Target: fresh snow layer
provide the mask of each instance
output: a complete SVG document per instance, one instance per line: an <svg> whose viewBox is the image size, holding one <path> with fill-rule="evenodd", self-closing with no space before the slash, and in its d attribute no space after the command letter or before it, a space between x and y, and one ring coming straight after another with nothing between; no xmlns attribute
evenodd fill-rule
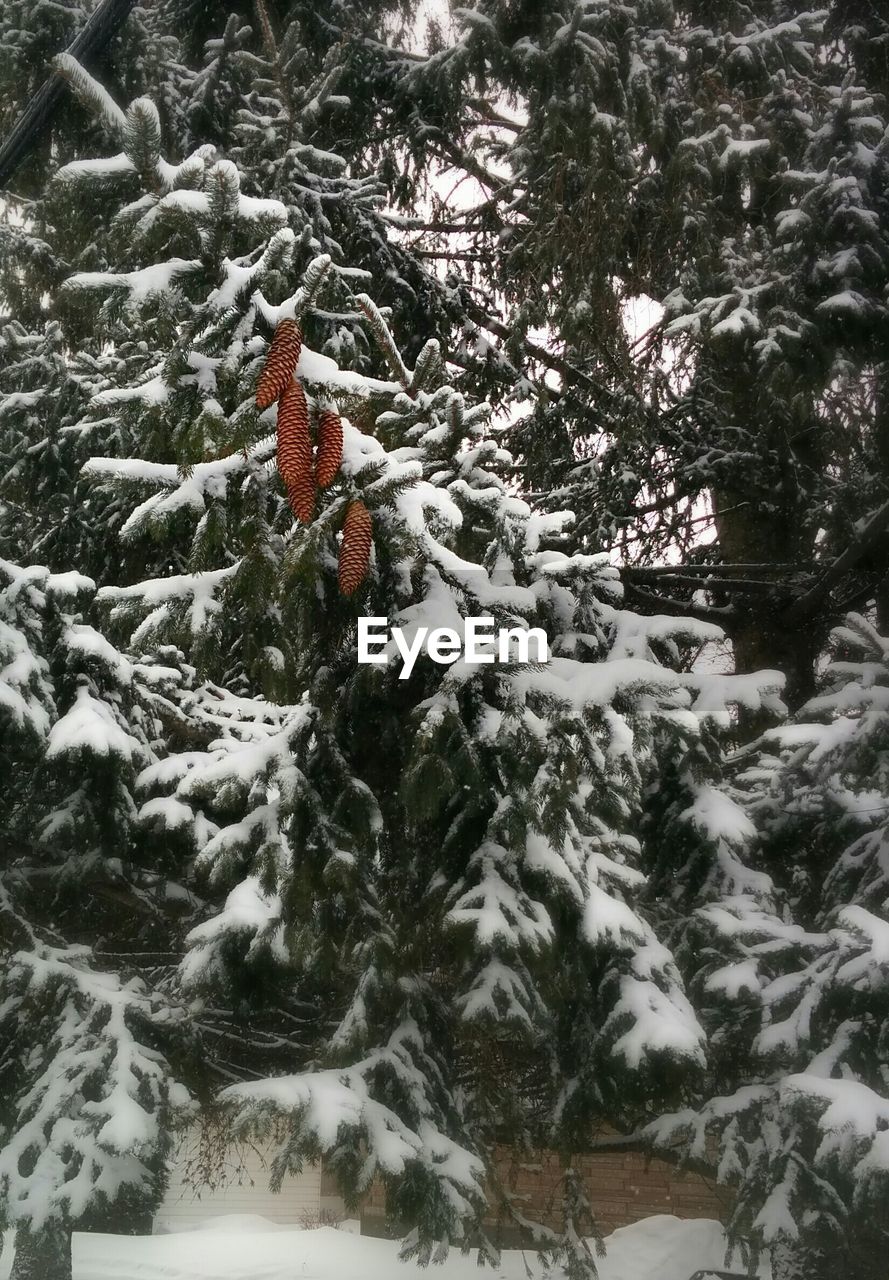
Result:
<svg viewBox="0 0 889 1280"><path fill-rule="evenodd" d="M315 1230L271 1229L265 1221L243 1216L217 1219L198 1230L148 1237L77 1234L73 1244L73 1280L431 1280L527 1280L545 1275L534 1254L516 1250L504 1251L500 1268L479 1270L474 1252L465 1257L453 1250L443 1266L425 1269L397 1261L398 1242L357 1236L350 1231L324 1227ZM725 1267L725 1240L720 1224L709 1220L684 1221L663 1214L616 1231L607 1238L607 1256L599 1262L600 1280L688 1280L697 1269ZM11 1248L0 1257L0 1280L7 1280L11 1259ZM550 1272L552 1280L561 1280L563 1271ZM768 1272L761 1271L761 1280L767 1280Z"/></svg>

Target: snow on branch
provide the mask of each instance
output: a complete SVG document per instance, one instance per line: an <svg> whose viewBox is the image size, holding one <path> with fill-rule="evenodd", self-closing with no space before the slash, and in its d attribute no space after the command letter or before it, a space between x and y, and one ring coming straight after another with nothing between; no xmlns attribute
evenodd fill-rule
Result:
<svg viewBox="0 0 889 1280"><path fill-rule="evenodd" d="M101 272L89 272L73 274L64 282L62 288L69 291L97 289L124 289L129 293L131 303L142 302L153 296L169 293L174 281L180 277L200 271L201 265L199 261L174 258L141 269L123 273Z"/></svg>
<svg viewBox="0 0 889 1280"><path fill-rule="evenodd" d="M455 1234L460 1238L462 1222L472 1219L481 1193L485 1167L477 1155L459 1146L430 1119L422 1118L430 1109L423 1099L426 1083L416 1062L422 1054L422 1037L417 1025L407 1019L392 1035L387 1043L347 1069L318 1071L261 1080L229 1087L222 1092L221 1101L232 1109L236 1129L244 1133L264 1131L275 1117L285 1117L289 1127L288 1143L272 1169L278 1184L302 1150L333 1154L341 1147L359 1147L365 1154L358 1181L361 1189L368 1188L377 1172L396 1176L417 1165L438 1184L451 1215ZM385 1080L416 1101L419 1119L413 1128L375 1094Z"/></svg>
<svg viewBox="0 0 889 1280"><path fill-rule="evenodd" d="M68 81L77 97L90 112L97 117L116 141L122 142L127 132L127 120L125 114L99 82L92 77L71 53L64 52L57 55L53 61L53 65L61 77Z"/></svg>
<svg viewBox="0 0 889 1280"><path fill-rule="evenodd" d="M192 634L198 634L209 629L223 606L218 597L238 571L239 562L219 569L150 580L124 587L108 586L98 590L97 601L112 605L112 618L127 616L134 607L140 610L151 609L150 614L133 635L134 644L169 617L173 606L184 605Z"/></svg>

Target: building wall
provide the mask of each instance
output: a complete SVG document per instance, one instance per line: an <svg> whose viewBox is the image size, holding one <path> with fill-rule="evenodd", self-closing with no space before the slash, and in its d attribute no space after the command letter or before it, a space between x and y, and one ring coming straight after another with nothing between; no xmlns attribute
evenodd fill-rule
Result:
<svg viewBox="0 0 889 1280"><path fill-rule="evenodd" d="M221 1215L259 1215L279 1224L316 1225L321 1215L321 1170L319 1165L305 1166L301 1174L286 1179L279 1193L270 1191L269 1155L253 1145L241 1144L214 1155L211 1168L198 1134L188 1134L171 1162L170 1180L164 1200L155 1218L155 1232L184 1229ZM328 1210L335 1208L328 1196Z"/></svg>
<svg viewBox="0 0 889 1280"><path fill-rule="evenodd" d="M220 1215L258 1215L277 1223L303 1226L342 1219L346 1213L332 1179L319 1165L307 1166L300 1175L288 1178L278 1194L269 1190L269 1154L247 1143L208 1155L198 1134L188 1134L171 1165L171 1176L166 1195L155 1221L155 1231L180 1230ZM632 1153L581 1156L576 1160L600 1228L604 1234L654 1214L672 1214L681 1218L725 1218L730 1200L727 1192L695 1174L679 1172L670 1165ZM542 1152L536 1161L518 1161L507 1147L500 1154L499 1177L519 1200L525 1217L558 1228L562 1191L559 1158L552 1152ZM367 1235L399 1235L399 1224L386 1222L384 1187L376 1181L361 1208L361 1230ZM530 1241L507 1219L491 1214L487 1227L502 1246L526 1245Z"/></svg>
<svg viewBox="0 0 889 1280"><path fill-rule="evenodd" d="M647 1161L639 1153L584 1155L576 1161L597 1220L604 1234L648 1216L667 1213L686 1219L705 1218L724 1219L728 1206L727 1191L693 1173L679 1171L671 1165L655 1160ZM514 1177L514 1190L526 1198L528 1216L557 1224L561 1198L561 1170L555 1153L547 1152L537 1165L521 1166L507 1174L507 1181Z"/></svg>
<svg viewBox="0 0 889 1280"><path fill-rule="evenodd" d="M705 1218L724 1220L730 1199L725 1190L695 1174L679 1172L672 1166L654 1159L647 1164L644 1157L636 1153L581 1156L576 1160L602 1234L655 1214L671 1214L684 1219ZM506 1148L501 1154L499 1176L520 1201L523 1216L552 1227L560 1226L561 1169L555 1152L543 1152L535 1162L517 1161ZM386 1223L384 1190L380 1182L374 1184L362 1209L362 1233L372 1235L398 1234L398 1224ZM514 1224L493 1214L486 1222L496 1240L505 1247L530 1243Z"/></svg>

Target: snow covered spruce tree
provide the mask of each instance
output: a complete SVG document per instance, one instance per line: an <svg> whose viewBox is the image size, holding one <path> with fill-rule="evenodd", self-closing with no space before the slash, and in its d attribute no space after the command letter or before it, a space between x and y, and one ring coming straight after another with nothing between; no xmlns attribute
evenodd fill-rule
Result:
<svg viewBox="0 0 889 1280"><path fill-rule="evenodd" d="M154 760L161 747L161 728L182 672L158 663L132 664L83 619L95 593L94 583L76 573L52 574L43 567L22 568L0 561L0 738L6 779L0 809L3 851L0 863L0 1221L16 1230L13 1280L65 1280L70 1274L71 1227L146 1231L162 1193L174 1111L188 1097L170 1062L184 1062L187 1037L164 977L181 910L189 895L170 884L170 868L148 858L134 833L136 774Z"/></svg>
<svg viewBox="0 0 889 1280"><path fill-rule="evenodd" d="M205 5L154 5L133 14L126 91L157 83L164 96L164 130L178 152L209 140L238 162L245 194L281 199L298 235L306 228L336 263L373 272L371 291L392 313L411 362L429 333L444 339L466 387L525 405L511 441L530 490L575 507L590 551L623 542L628 596L639 608L709 616L731 635L739 668L782 667L794 707L811 693L816 656L836 618L875 597L884 600L885 529L866 547L857 524L862 494L875 516L883 500L887 457L885 345L888 233L882 19L856 3L825 6L759 0L743 8L680 3L518 5L490 0L456 11L450 40L431 22L425 53L409 46L412 7L392 1L265 5L262 0L248 14ZM357 368L365 353L342 294L329 295L325 351ZM32 83L47 54L46 41L33 39L22 62L19 0L6 0L8 47ZM642 342L631 341L624 311L641 303L655 322ZM681 545L687 573L664 577L663 551ZM399 214L373 212L371 192L378 178ZM835 561L845 566L830 592L820 571ZM26 230L27 252L41 264L42 239ZM434 178L444 170L456 177L454 201ZM702 572L722 584L693 599ZM748 498L771 514L767 539ZM471 208L463 200L469 179L483 190ZM387 221L413 242L387 240ZM715 534L705 552L698 544L705 525ZM68 10L55 5L56 21L68 31ZM443 282L424 268L446 263Z"/></svg>
<svg viewBox="0 0 889 1280"><path fill-rule="evenodd" d="M409 114L402 142L422 170L436 164L483 187L470 212L447 200L417 238L421 250L446 255L454 233L477 288L467 305L467 321L522 367L509 392L529 404L511 438L530 490L575 507L591 551L620 542L630 564L624 575L629 597L641 608L708 615L730 634L739 671L778 666L788 675L787 698L795 710L813 692L816 660L831 627L848 609L885 596L886 526L873 544L862 538L861 503L876 517L886 497L886 289L889 267L889 207L886 202L887 126L882 20L872 6L755 0L747 5L651 2L528 5L482 0L456 12L453 41L413 60L388 51ZM694 599L698 576L712 570L721 585ZM683 548L683 573L661 562L667 548ZM495 368L500 386L511 378L510 359ZM831 593L821 571L840 562ZM551 335L546 343L532 341L535 327Z"/></svg>
<svg viewBox="0 0 889 1280"><path fill-rule="evenodd" d="M372 375L347 369L313 347L336 268L292 233L282 204L244 196L235 164L199 156L172 169L157 155L154 116L146 104L128 144L152 156L143 196L121 195L128 232L117 269L70 276L63 293L85 309L102 307L127 343L151 356L133 371L124 360L90 412L127 425L117 438L164 442L166 457L130 453L90 459L84 473L100 490L140 497L121 533L132 546L169 541L191 562L176 573L100 589L109 624L137 650L172 641L186 649L207 680L182 746L139 774L140 820L159 845L191 859L196 887L212 908L191 933L181 979L199 998L234 1009L247 1027L242 1059L214 1067L247 1078L221 1094L235 1127L278 1138L275 1176L322 1152L351 1204L381 1175L392 1219L409 1229L407 1251L430 1259L436 1242L491 1245L482 1228L486 1198L580 1277L595 1267L583 1238L597 1230L570 1159L600 1123L632 1125L704 1067L706 1042L646 896L640 829L645 798L676 751L727 720L732 701L760 707L778 678L699 676L680 669L684 646L719 635L712 626L625 611L616 575L603 558L571 554L569 513L538 516L510 490L511 466L482 405L468 406L450 385L437 343L425 343L411 369L377 305L359 293L352 305L379 349L382 366ZM563 1229L528 1223L492 1157L502 1140L521 1148L554 1143L566 1158ZM257 1080L248 1024L294 996L315 1015L311 1037L285 1043L289 1064ZM475 616L518 631L541 627L554 656L546 666L523 654L517 634L488 662L472 664L438 631ZM399 625L415 656L402 665L394 638L366 665L355 653L360 615ZM444 663L416 651L429 631ZM188 174L188 182L157 187L155 174Z"/></svg>
<svg viewBox="0 0 889 1280"><path fill-rule="evenodd" d="M659 1120L649 1131L656 1148L674 1149L682 1141L692 1161L714 1159L722 1176L737 1188L730 1230L772 1250L773 1274L781 1280L825 1280L838 1272L864 1280L881 1275L889 1225L886 1213L888 1102L886 1079L887 899L887 743L889 739L889 645L863 617L853 615L833 636L837 654L825 676L823 692L805 706L791 724L771 730L739 775L737 797L761 831L753 870L741 877L734 893L703 904L693 919L689 938L699 958L692 994L711 1035L712 1096L702 1107Z"/></svg>

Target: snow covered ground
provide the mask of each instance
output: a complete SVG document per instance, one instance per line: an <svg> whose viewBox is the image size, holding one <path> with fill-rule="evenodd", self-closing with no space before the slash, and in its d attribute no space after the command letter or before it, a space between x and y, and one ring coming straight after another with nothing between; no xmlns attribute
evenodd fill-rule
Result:
<svg viewBox="0 0 889 1280"><path fill-rule="evenodd" d="M486 1280L527 1280L544 1275L534 1256L517 1251L505 1251L499 1271L479 1270L473 1253L466 1257L454 1252L441 1267L426 1269L396 1261L397 1244L327 1227L307 1231L278 1226L262 1219L222 1218L193 1231L149 1237L126 1237L82 1234L74 1236L73 1257L74 1280ZM685 1221L669 1216L656 1216L617 1231L607 1238L608 1255L600 1262L600 1280L687 1280L697 1269L724 1267L725 1243L720 1224L709 1220ZM9 1249L0 1258L0 1280L7 1280L11 1258Z"/></svg>

